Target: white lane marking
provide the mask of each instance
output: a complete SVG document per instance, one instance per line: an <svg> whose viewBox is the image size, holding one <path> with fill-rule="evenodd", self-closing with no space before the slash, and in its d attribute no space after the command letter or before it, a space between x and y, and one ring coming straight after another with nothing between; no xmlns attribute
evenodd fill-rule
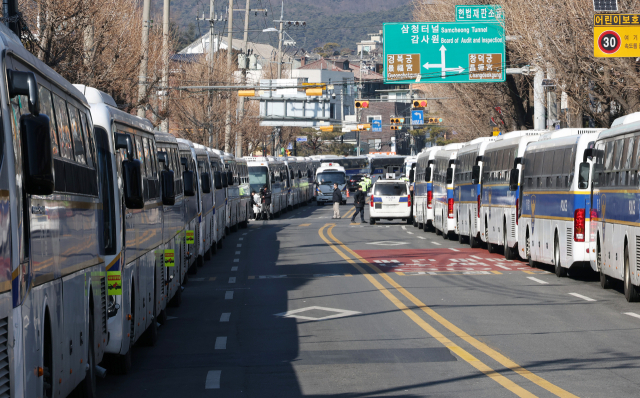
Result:
<svg viewBox="0 0 640 398"><path fill-rule="evenodd" d="M402 229L405 230L406 230L406 226L402 226Z"/></svg>
<svg viewBox="0 0 640 398"><path fill-rule="evenodd" d="M245 236L248 234L246 233L241 234L244 236Z"/></svg>
<svg viewBox="0 0 640 398"><path fill-rule="evenodd" d="M241 251L236 251L235 253L236 255L240 255L241 253Z"/></svg>
<svg viewBox="0 0 640 398"><path fill-rule="evenodd" d="M509 267L498 264L495 264L495 266L499 267L506 270L511 270L511 268L509 268Z"/></svg>
<svg viewBox="0 0 640 398"><path fill-rule="evenodd" d="M220 318L220 322L229 322L231 313L222 313Z"/></svg>
<svg viewBox="0 0 640 398"><path fill-rule="evenodd" d="M239 259L235 259L232 261L236 262L239 262Z"/></svg>
<svg viewBox="0 0 640 398"><path fill-rule="evenodd" d="M233 299L234 291L226 291L225 294L225 300L229 300Z"/></svg>
<svg viewBox="0 0 640 398"><path fill-rule="evenodd" d="M640 315L632 312L626 312L623 314L628 315L636 318L640 318Z"/></svg>
<svg viewBox="0 0 640 398"><path fill-rule="evenodd" d="M238 249L239 248L242 247L242 244L237 244Z"/></svg>
<svg viewBox="0 0 640 398"><path fill-rule="evenodd" d="M171 316L167 316L166 320L167 319L168 320L177 319L177 317Z"/></svg>
<svg viewBox="0 0 640 398"><path fill-rule="evenodd" d="M212 370L207 373L205 384L205 389L218 389L220 388L220 384L221 372L220 370Z"/></svg>
<svg viewBox="0 0 640 398"><path fill-rule="evenodd" d="M431 242L432 244L440 246L438 245L440 245L442 244L432 241Z"/></svg>
<svg viewBox="0 0 640 398"><path fill-rule="evenodd" d="M420 236L417 238L425 240L427 238Z"/></svg>
<svg viewBox="0 0 640 398"><path fill-rule="evenodd" d="M230 277L228 283L236 283L236 277Z"/></svg>
<svg viewBox="0 0 640 398"><path fill-rule="evenodd" d="M588 301L596 301L596 300L580 294L576 293L568 293L568 294L582 299Z"/></svg>
<svg viewBox="0 0 640 398"><path fill-rule="evenodd" d="M233 266L232 268L231 266L231 271L237 271L238 270L238 266Z"/></svg>
<svg viewBox="0 0 640 398"><path fill-rule="evenodd" d="M239 241L243 241L244 238L239 238Z"/></svg>
<svg viewBox="0 0 640 398"><path fill-rule="evenodd" d="M527 279L529 279L538 283L543 284L548 284L548 282L544 281L534 277L527 277Z"/></svg>
<svg viewBox="0 0 640 398"><path fill-rule="evenodd" d="M218 338L217 336L215 343L215 347L214 347L216 350L221 349L226 349L227 339L227 337L225 336L219 336Z"/></svg>
<svg viewBox="0 0 640 398"><path fill-rule="evenodd" d="M409 232L407 231L408 234L415 234L413 232Z"/></svg>
<svg viewBox="0 0 640 398"><path fill-rule="evenodd" d="M475 259L484 260L482 258L474 255L470 255L470 257L477 258Z"/></svg>
<svg viewBox="0 0 640 398"><path fill-rule="evenodd" d="M454 251L459 252L460 250L454 248L450 248L450 250Z"/></svg>

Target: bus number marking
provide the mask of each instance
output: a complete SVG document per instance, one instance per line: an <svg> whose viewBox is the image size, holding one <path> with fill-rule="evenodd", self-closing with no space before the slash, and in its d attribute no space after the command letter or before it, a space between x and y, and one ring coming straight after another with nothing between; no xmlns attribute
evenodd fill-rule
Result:
<svg viewBox="0 0 640 398"><path fill-rule="evenodd" d="M567 212L568 208L568 200L561 200L560 207L561 205L561 211L563 212Z"/></svg>

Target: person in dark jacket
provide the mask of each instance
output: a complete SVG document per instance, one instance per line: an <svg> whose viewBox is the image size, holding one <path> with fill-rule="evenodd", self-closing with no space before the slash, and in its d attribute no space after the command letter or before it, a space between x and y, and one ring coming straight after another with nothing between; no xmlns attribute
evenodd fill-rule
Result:
<svg viewBox="0 0 640 398"><path fill-rule="evenodd" d="M335 219L340 219L340 211L339 207L342 201L342 195L337 183L334 183L334 189L332 197L333 207L333 209L334 213L332 218Z"/></svg>
<svg viewBox="0 0 640 398"><path fill-rule="evenodd" d="M356 192L354 196L354 205L356 210L351 219L351 222L354 222L356 215L360 214L361 219L361 223L365 223L364 216L364 209L366 201L366 196L363 190L362 186L358 186L358 190Z"/></svg>
<svg viewBox="0 0 640 398"><path fill-rule="evenodd" d="M271 193L266 184L262 188L261 192L262 210L262 220L266 220L270 219L270 214L269 209L270 211L271 197Z"/></svg>

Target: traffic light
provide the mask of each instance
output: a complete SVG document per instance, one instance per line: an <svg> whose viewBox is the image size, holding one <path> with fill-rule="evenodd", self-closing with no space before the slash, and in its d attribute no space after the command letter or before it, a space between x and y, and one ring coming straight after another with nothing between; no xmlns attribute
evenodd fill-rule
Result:
<svg viewBox="0 0 640 398"><path fill-rule="evenodd" d="M427 100L414 100L412 103L412 108L426 108L428 103Z"/></svg>
<svg viewBox="0 0 640 398"><path fill-rule="evenodd" d="M291 154L290 150L287 149L285 153L286 153L286 156L290 156Z"/></svg>
<svg viewBox="0 0 640 398"><path fill-rule="evenodd" d="M429 124L433 124L437 123L437 118L429 118Z"/></svg>
<svg viewBox="0 0 640 398"><path fill-rule="evenodd" d="M402 124L404 124L404 118L390 118L390 122L393 124L397 123Z"/></svg>
<svg viewBox="0 0 640 398"><path fill-rule="evenodd" d="M355 107L358 108L369 108L369 101L366 101L358 100L356 101L355 102Z"/></svg>
<svg viewBox="0 0 640 398"><path fill-rule="evenodd" d="M400 130L402 127L403 126L391 126L391 130Z"/></svg>

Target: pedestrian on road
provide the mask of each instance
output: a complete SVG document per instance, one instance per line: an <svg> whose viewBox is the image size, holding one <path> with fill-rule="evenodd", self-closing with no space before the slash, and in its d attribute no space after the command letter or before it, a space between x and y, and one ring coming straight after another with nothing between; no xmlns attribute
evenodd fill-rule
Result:
<svg viewBox="0 0 640 398"><path fill-rule="evenodd" d="M364 208L366 200L366 196L363 191L363 187L359 186L354 196L354 205L356 210L351 219L351 223L355 221L356 215L360 214L361 223L365 223L364 216Z"/></svg>
<svg viewBox="0 0 640 398"><path fill-rule="evenodd" d="M333 219L340 219L340 211L339 207L342 201L342 195L337 183L333 183L334 189L332 197L333 205Z"/></svg>
<svg viewBox="0 0 640 398"><path fill-rule="evenodd" d="M266 184L262 188L261 192L262 210L262 218L263 220L267 220L271 218L270 215L271 193Z"/></svg>

